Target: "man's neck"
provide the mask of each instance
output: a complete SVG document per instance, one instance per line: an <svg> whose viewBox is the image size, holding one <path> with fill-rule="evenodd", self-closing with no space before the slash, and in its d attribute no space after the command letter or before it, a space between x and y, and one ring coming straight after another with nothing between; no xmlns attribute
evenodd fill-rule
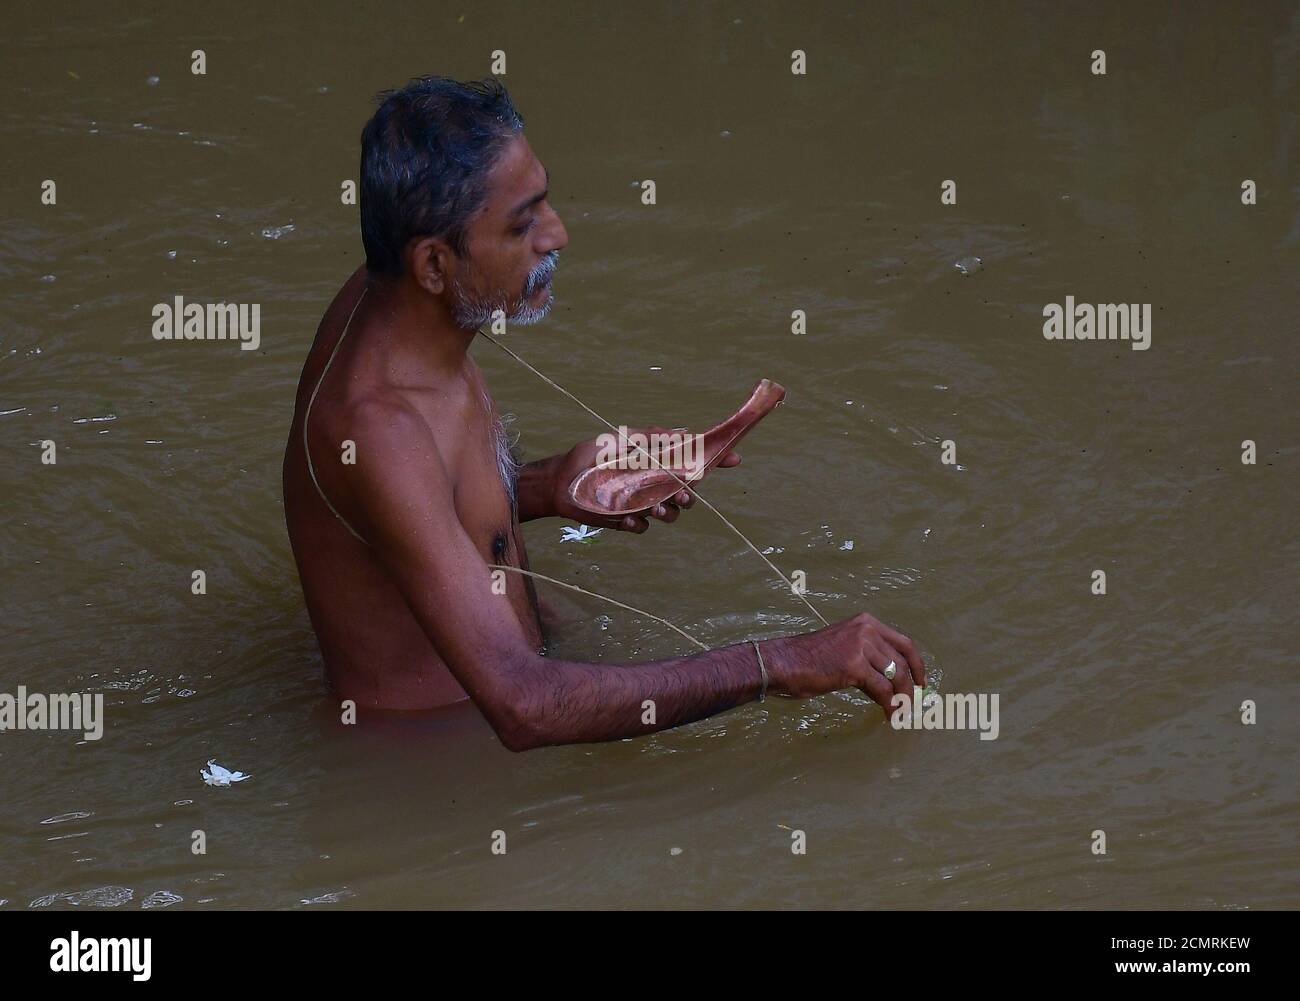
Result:
<svg viewBox="0 0 1300 1001"><path fill-rule="evenodd" d="M376 316L382 317L388 334L390 347L403 353L410 352L426 365L448 374L460 373L466 362L469 348L477 334L476 330L464 330L456 326L444 301L431 295L416 282L405 277L395 278L369 276L367 280L367 297Z"/></svg>

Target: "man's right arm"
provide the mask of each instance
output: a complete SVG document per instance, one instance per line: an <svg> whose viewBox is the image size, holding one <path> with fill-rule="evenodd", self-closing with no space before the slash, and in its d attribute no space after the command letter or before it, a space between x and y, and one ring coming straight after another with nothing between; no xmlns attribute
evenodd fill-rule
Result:
<svg viewBox="0 0 1300 1001"><path fill-rule="evenodd" d="M532 649L507 597L492 593L492 571L465 532L455 510L452 485L429 430L420 416L393 404L367 404L354 411L348 424L356 445L356 465L347 467L347 485L362 522L359 526L398 585L441 658L507 746L514 751L554 744L613 740L640 735L701 719L757 698L763 684L756 654L750 643L649 663L618 665L585 663L545 658ZM760 642L773 694L804 696L857 686L886 708L895 691L911 693L913 679L924 684L924 666L907 638L863 614L815 633ZM889 659L895 660L899 671L892 685L878 670Z"/></svg>

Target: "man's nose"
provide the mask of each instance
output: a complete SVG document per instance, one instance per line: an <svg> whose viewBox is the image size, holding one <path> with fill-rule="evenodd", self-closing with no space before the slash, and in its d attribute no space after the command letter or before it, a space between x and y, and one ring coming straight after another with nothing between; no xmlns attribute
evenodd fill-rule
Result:
<svg viewBox="0 0 1300 1001"><path fill-rule="evenodd" d="M551 213L552 218L550 224L545 230L545 239L543 245L540 249L542 253L548 253L565 249L567 247L568 239L567 231L557 212L552 208Z"/></svg>

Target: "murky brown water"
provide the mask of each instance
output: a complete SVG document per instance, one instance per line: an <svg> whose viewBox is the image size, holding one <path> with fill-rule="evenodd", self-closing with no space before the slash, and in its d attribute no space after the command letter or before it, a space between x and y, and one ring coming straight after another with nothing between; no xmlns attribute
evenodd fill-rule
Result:
<svg viewBox="0 0 1300 1001"><path fill-rule="evenodd" d="M5 906L440 906L1295 907L1299 902L1295 529L1300 20L1295 5L886 7L751 4L616 14L602 4L402 9L390 19L327 2L293 13L59 11L45 3L11 16L0 51L6 165L0 255L1 690L105 692L106 735L0 733L0 898ZM716 474L704 492L787 571L805 570L812 599L830 619L867 609L917 637L947 692L999 693L1001 734L892 732L859 696L768 702L645 740L508 754L471 711L343 729L327 697L283 525L278 471L298 371L323 307L361 258L355 208L339 203L373 92L422 72L482 77L496 48L569 232L550 320L510 335L514 348L617 422L702 425L732 411L760 375L785 384L789 402L748 439L741 468ZM534 567L649 608L716 644L810 627L807 611L705 510L667 529L562 545L559 521L527 527ZM573 405L485 344L477 352L503 409L516 412L529 458L559 450L599 430ZM151 306L174 297L261 303L261 350L151 339ZM681 653L681 640L610 607L551 594L579 613L558 643L565 655L600 660ZM1069 295L1082 302L1151 302L1152 347L1045 341L1041 309ZM204 786L198 772L209 757L253 776L230 789ZM657 180L658 205L641 206L635 181ZM807 77L789 73L791 49L808 51ZM940 463L940 441L954 440L960 469ZM40 205L42 179L57 179L57 206ZM208 595L190 595L192 569L207 570ZM194 47L207 50L207 76L188 72ZM807 832L807 855L790 853L790 828ZM945 178L958 181L957 206L939 204ZM807 310L808 334L790 333L791 310ZM57 441L57 466L40 464L43 439ZM1256 726L1240 723L1243 699L1259 704ZM1108 594L1089 593L1094 569L1107 571ZM193 830L207 832L208 855L190 854ZM1240 203L1245 178L1258 183L1259 204ZM1088 70L1095 48L1107 51L1107 75ZM984 267L964 278L953 263L971 255ZM489 853L496 829L508 833L508 855ZM1258 464L1240 462L1242 440L1257 442ZM1107 856L1089 851L1096 829L1107 832Z"/></svg>

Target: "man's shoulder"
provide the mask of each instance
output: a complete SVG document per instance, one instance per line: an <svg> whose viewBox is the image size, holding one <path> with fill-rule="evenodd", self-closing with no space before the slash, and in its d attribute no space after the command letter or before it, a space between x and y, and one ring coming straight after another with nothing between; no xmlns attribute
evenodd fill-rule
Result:
<svg viewBox="0 0 1300 1001"><path fill-rule="evenodd" d="M342 328L352 309L359 301L367 282L367 274L364 264L346 278L325 309L317 328L313 343L319 343L322 338L331 338L334 332Z"/></svg>
<svg viewBox="0 0 1300 1001"><path fill-rule="evenodd" d="M407 451L413 448L423 448L432 444L433 436L423 415L399 390L379 386L351 395L334 408L325 422L327 432L333 436L344 436L355 441L359 448L363 442L372 448L388 451Z"/></svg>

